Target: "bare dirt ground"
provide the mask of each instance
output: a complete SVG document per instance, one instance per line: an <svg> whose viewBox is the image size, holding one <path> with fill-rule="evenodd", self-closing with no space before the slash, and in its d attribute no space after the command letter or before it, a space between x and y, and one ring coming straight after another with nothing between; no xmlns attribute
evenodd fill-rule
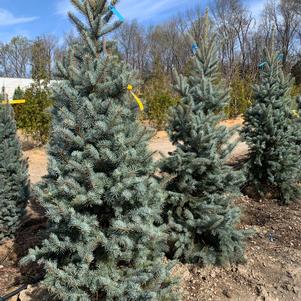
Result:
<svg viewBox="0 0 301 301"><path fill-rule="evenodd" d="M35 148L24 151L24 156L28 158L29 162L29 171L32 185L40 181L42 176L46 174L47 170L47 157L45 147L41 147L39 148ZM171 152L175 149L169 140L166 131L159 131L156 135L152 140L150 144L150 150L155 152L154 157L155 159L159 159L163 156L167 156L169 152ZM237 146L234 150L229 161L236 158L247 153L248 149L245 143L239 142ZM226 126L234 126L241 125L242 121L241 117L236 119L223 122ZM238 135L234 135L233 140L238 139ZM27 147L27 140L26 142L26 149Z"/></svg>
<svg viewBox="0 0 301 301"><path fill-rule="evenodd" d="M247 242L246 255L246 264L242 265L231 265L224 267L207 267L202 269L196 266L183 265L179 265L178 269L178 273L184 275L182 283L184 297L182 301L223 301L227 300L240 301L301 301L301 203L292 205L288 207L281 207L272 200L264 200L257 202L247 197L243 197L237 201L244 213L241 227L248 229L253 228L257 233Z"/></svg>
<svg viewBox="0 0 301 301"><path fill-rule="evenodd" d="M47 172L47 156L45 147L39 147L41 148L37 148L30 150L24 152L24 156L28 158L29 168L30 179L32 184L35 184L41 180L42 176L46 174Z"/></svg>
<svg viewBox="0 0 301 301"><path fill-rule="evenodd" d="M256 230L254 236L247 241L246 254L246 265L229 265L225 267L210 267L202 268L192 265L176 265L175 274L181 277L181 290L183 297L183 301L223 301L227 300L240 301L301 301L301 203L293 204L287 207L282 207L272 200L264 200L256 201L247 197L242 197L237 200L237 205L241 207L243 213L240 228ZM43 230L45 226L45 220L39 208L33 202L28 205L28 215L15 242L9 241L0 247L0 296L11 291L28 280L27 274L32 275L36 273L34 268L30 271L21 271L17 264L19 258L23 256L28 248L33 246L41 239ZM29 169L32 183L37 183L46 172L47 162L45 148L36 148L24 152L29 159ZM152 151L159 151L165 155L174 149L170 143L165 132L158 132L151 142L150 147ZM245 144L239 142L230 159L235 161L237 157L245 155L248 150ZM28 300L41 301L40 297L27 298L25 292L16 297L11 301L24 301ZM242 123L240 119L233 121L227 121L226 124L231 126ZM154 158L159 159L161 154L156 153Z"/></svg>

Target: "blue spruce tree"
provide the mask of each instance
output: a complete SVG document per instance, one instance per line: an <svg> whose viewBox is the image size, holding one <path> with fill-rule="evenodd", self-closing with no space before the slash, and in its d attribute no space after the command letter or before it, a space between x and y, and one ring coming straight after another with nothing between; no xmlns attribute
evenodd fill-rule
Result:
<svg viewBox="0 0 301 301"><path fill-rule="evenodd" d="M0 104L0 243L6 239L14 237L25 209L29 194L28 168L27 161L23 159L22 155L21 146L16 135L16 125L12 107L8 104Z"/></svg>
<svg viewBox="0 0 301 301"><path fill-rule="evenodd" d="M247 177L249 184L253 185L261 196L265 196L267 192L272 192L272 195L277 198L283 203L288 203L297 199L300 195L300 190L299 186L301 161L299 147L295 139L297 134L294 119L290 107L292 100L290 96L290 89L293 83L291 76L284 76L282 69L282 54L275 52L274 41L272 36L270 45L264 50L264 61L261 65L260 78L260 82L253 86L254 102L245 115L245 120L243 132L244 138L250 149L250 156L247 166Z"/></svg>
<svg viewBox="0 0 301 301"><path fill-rule="evenodd" d="M134 82L128 66L103 51L103 37L121 25L121 21L111 22L114 10L106 0L71 0L84 18L79 18L70 12L69 17L79 32L82 42L73 45L63 63L58 64L59 75L62 81L55 86L53 92L54 96L53 121L48 153L49 157L48 173L38 190L40 202L46 210L49 220L49 237L41 245L30 251L22 263L38 262L45 267L45 279L41 282L55 300L72 301L104 300L117 301L176 300L171 285L173 281L170 275L169 265L165 264L162 250L166 243L166 236L161 229L161 209L165 196L158 182L151 176L154 166L148 144L152 134L137 121L135 111L129 102L134 103L127 92L127 85Z"/></svg>
<svg viewBox="0 0 301 301"><path fill-rule="evenodd" d="M245 179L240 172L235 172L225 163L235 144L229 144L229 140L234 132L219 124L223 117L222 111L228 102L229 96L229 91L217 83L219 71L219 65L217 49L217 36L212 32L207 13L204 19L205 27L198 49L194 46L195 53L193 74L188 77L179 76L175 73L176 83L175 89L183 96L181 102L171 112L168 130L172 143L176 146L176 150L162 162L161 168L170 179L167 185L169 195L164 212L164 217L170 232L170 257L179 259L183 262L194 262L204 264L222 264L226 262L238 262L243 260L245 232L238 230L236 226L240 218L240 210L232 204L233 199Z"/></svg>

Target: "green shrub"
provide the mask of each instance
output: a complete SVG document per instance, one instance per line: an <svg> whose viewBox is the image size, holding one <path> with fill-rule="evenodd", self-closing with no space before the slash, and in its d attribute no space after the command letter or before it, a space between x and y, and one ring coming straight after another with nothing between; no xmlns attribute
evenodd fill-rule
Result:
<svg viewBox="0 0 301 301"><path fill-rule="evenodd" d="M292 75L295 79L295 84L299 86L300 84L301 86L301 60L298 60L296 64L292 67L291 72Z"/></svg>
<svg viewBox="0 0 301 301"><path fill-rule="evenodd" d="M291 90L291 93L290 93L292 97L296 97L300 95L301 95L301 84L299 85L294 84Z"/></svg>
<svg viewBox="0 0 301 301"><path fill-rule="evenodd" d="M161 89L163 90L151 90L151 88L143 95L146 100L146 117L154 127L158 129L158 130L163 129L166 123L169 109L171 107L178 103L178 98L174 94L167 90Z"/></svg>
<svg viewBox="0 0 301 301"><path fill-rule="evenodd" d="M46 84L36 82L29 88L25 90L24 97L27 103L20 105L16 105L15 108L16 119L17 123L17 127L22 130L25 135L32 137L33 140L39 144L44 144L48 141L49 132L51 121L51 116L48 111L52 103L50 99L50 94Z"/></svg>
<svg viewBox="0 0 301 301"><path fill-rule="evenodd" d="M17 104L13 106L14 111L15 115L16 125L17 123L17 128L19 129L20 122L18 122L19 118L20 117L22 113L22 109L21 109L24 104ZM13 99L14 100L24 99L24 91L18 86L15 90L14 92Z"/></svg>
<svg viewBox="0 0 301 301"><path fill-rule="evenodd" d="M177 104L179 100L179 96L172 91L171 86L167 79L161 76L157 76L159 77L154 78L145 83L143 97L145 100L145 104L146 108L145 113L145 118L148 119L152 126L159 130L164 128L168 118L168 112L171 107Z"/></svg>
<svg viewBox="0 0 301 301"><path fill-rule="evenodd" d="M301 95L301 85L298 85L294 84L290 90L291 102L290 106L293 113L293 115L297 116L296 114L298 111L298 105L296 101L297 97Z"/></svg>
<svg viewBox="0 0 301 301"><path fill-rule="evenodd" d="M16 100L23 99L24 97L24 92L20 87L19 85L15 90L14 92L13 99Z"/></svg>
<svg viewBox="0 0 301 301"><path fill-rule="evenodd" d="M230 86L230 100L229 104L226 109L226 113L229 119L230 118L234 118L240 115L245 113L252 103L252 80L250 77L242 78L239 72L236 72L233 77Z"/></svg>

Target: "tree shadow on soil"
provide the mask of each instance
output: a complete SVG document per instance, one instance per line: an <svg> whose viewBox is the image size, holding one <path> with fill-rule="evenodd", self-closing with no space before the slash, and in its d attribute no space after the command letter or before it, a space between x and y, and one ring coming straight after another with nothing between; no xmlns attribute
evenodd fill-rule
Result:
<svg viewBox="0 0 301 301"><path fill-rule="evenodd" d="M32 198L28 203L26 209L26 213L17 232L14 242L13 247L13 251L15 254L17 265L21 259L28 254L28 250L40 244L45 237L45 231L47 227L47 219L44 211L38 203ZM21 276L16 278L16 283L25 284L33 284L38 282L43 276L43 269L37 264L31 264L27 266L23 266L19 265L20 271Z"/></svg>

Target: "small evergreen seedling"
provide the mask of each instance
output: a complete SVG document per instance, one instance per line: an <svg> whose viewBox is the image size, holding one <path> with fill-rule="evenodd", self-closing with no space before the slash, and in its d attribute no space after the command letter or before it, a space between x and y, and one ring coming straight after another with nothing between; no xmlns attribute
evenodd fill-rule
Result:
<svg viewBox="0 0 301 301"><path fill-rule="evenodd" d="M0 103L0 243L9 238L13 238L19 225L22 215L26 206L26 203L29 197L29 191L28 170L27 161L22 158L22 153L20 144L16 135L16 127L12 106L8 104L2 105Z"/></svg>
<svg viewBox="0 0 301 301"><path fill-rule="evenodd" d="M217 84L219 64L218 59L216 35L210 35L208 14L205 18L205 30L202 41L195 53L194 66L194 72L190 77L176 76L176 89L182 96L181 103L172 110L168 130L172 143L176 146L176 150L162 162L162 169L171 179L168 183L169 198L165 207L165 221L168 225L170 233L170 256L179 259L183 262L221 264L228 262L238 262L243 261L245 232L236 229L240 218L240 210L232 204L233 199L244 180L242 174L234 171L225 163L235 144L229 144L229 140L233 132L219 124L224 115L220 113L228 102L229 98L228 90Z"/></svg>
<svg viewBox="0 0 301 301"><path fill-rule="evenodd" d="M159 225L161 221L161 210L165 195L159 184L151 175L153 171L152 155L148 150L148 144L152 134L137 121L135 109L128 103L135 104L127 90L128 84L133 84L133 78L128 66L103 51L103 37L119 26L121 22L110 22L114 9L104 0L71 1L87 20L87 24L73 14L68 14L81 35L82 42L73 45L63 63L58 64L59 75L62 81L54 86L53 130L50 137L48 174L39 188L40 202L47 211L50 225L49 238L43 241L42 245L31 251L23 262L38 262L44 265L46 274L43 283L55 300L72 301L108 300L113 301L159 301L176 300L172 288L169 267L164 261L162 248L165 246L166 236Z"/></svg>
<svg viewBox="0 0 301 301"><path fill-rule="evenodd" d="M260 71L260 83L253 86L254 94L254 101L252 105L245 115L245 120L243 132L244 138L250 149L250 157L247 166L247 176L249 183L255 187L257 191L261 196L265 196L267 192L271 192L273 196L278 198L284 203L288 203L297 199L300 195L300 190L299 186L301 161L299 147L296 142L296 136L298 133L290 107L291 102L290 91L292 84L292 80L290 76L284 76L282 69L282 64L279 58L279 53L275 52L273 38L270 46L265 49L264 54L264 66Z"/></svg>

